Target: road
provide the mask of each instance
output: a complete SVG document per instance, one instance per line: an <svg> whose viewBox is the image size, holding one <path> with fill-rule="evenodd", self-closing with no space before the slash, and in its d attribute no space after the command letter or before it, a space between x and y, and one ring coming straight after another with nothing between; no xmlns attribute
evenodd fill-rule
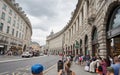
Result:
<svg viewBox="0 0 120 75"><path fill-rule="evenodd" d="M16 61L18 60L14 61L2 62L0 62L0 75L27 75L25 74L30 73L30 69L31 65L36 64L34 63L39 63L43 64L45 69L47 69L57 63L57 62L60 57L58 56L39 56L41 57L27 58L29 59L24 58L20 58L23 60L20 60Z"/></svg>

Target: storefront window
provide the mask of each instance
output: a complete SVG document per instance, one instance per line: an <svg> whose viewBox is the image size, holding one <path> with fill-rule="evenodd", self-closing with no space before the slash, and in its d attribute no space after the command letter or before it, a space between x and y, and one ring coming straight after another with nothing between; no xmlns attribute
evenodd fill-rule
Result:
<svg viewBox="0 0 120 75"><path fill-rule="evenodd" d="M110 23L109 30L116 28L116 27L120 26L120 7L118 7L118 9L117 7L113 13Z"/></svg>

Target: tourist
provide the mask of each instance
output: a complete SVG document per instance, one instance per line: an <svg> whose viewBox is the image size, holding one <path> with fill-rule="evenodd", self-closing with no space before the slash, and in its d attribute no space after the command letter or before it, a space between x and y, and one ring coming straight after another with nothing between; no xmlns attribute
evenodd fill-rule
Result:
<svg viewBox="0 0 120 75"><path fill-rule="evenodd" d="M31 71L33 75L43 75L43 69L44 71L43 65L39 64L36 64L31 67Z"/></svg>

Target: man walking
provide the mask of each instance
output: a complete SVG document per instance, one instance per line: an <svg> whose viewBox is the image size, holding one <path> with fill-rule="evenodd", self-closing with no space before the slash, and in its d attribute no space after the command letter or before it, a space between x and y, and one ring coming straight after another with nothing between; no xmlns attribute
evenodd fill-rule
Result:
<svg viewBox="0 0 120 75"><path fill-rule="evenodd" d="M119 75L120 65L120 54L119 56L115 56L114 59L114 63L116 63L111 66L112 67L114 71L114 75Z"/></svg>

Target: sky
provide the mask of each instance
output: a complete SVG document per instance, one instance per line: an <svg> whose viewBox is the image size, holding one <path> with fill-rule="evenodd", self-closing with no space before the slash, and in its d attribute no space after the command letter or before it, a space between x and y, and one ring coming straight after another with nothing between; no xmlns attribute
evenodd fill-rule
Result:
<svg viewBox="0 0 120 75"><path fill-rule="evenodd" d="M16 0L16 3L19 3L19 6L23 8L21 9L26 12L25 13L30 20L30 21L32 25L32 29L33 33L31 38L32 40L33 41L39 43L41 45L45 45L46 43L46 38L50 33L52 30L54 33L58 32L64 28L67 24L72 16L71 13L75 10L77 2L79 1L77 0Z"/></svg>

